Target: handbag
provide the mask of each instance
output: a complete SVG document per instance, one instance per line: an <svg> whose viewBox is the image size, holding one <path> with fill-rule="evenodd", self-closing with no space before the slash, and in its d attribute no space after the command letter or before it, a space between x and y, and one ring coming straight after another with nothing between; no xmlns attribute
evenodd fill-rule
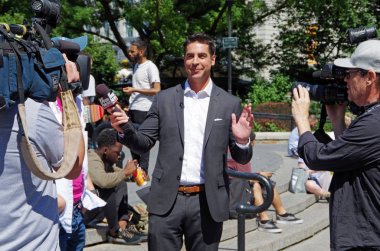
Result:
<svg viewBox="0 0 380 251"><path fill-rule="evenodd" d="M306 182L308 178L308 174L306 170L302 168L300 168L296 167L298 168L293 168L292 171L291 178L289 184L289 191L293 193L306 193L305 182Z"/></svg>

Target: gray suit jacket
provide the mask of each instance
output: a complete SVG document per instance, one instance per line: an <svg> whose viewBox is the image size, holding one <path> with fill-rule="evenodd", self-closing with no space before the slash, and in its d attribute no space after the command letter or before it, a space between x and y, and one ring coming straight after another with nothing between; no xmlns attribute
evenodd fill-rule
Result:
<svg viewBox="0 0 380 251"><path fill-rule="evenodd" d="M174 204L178 191L180 180L184 150L184 111L183 107L184 97L183 84L161 91L156 95L151 108L144 122L137 131L128 123L123 126L124 136L120 141L135 152L142 153L152 148L158 139L159 147L156 165L152 175L151 189L148 204L148 211L153 214L162 215L166 214ZM234 113L240 116L241 108L239 99L229 94L214 84L212 90L209 106L204 138L204 159L205 191L208 204L211 215L215 221L219 222L227 220L229 216L229 195L228 178L225 171L227 151L229 147L233 159L242 164L248 163L253 155L251 146L247 149L240 149L236 144L231 131L231 114Z"/></svg>

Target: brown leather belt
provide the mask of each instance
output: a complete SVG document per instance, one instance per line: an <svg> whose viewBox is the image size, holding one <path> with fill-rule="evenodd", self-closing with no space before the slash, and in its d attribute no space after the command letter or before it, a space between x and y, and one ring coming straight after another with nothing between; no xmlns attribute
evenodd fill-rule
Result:
<svg viewBox="0 0 380 251"><path fill-rule="evenodd" d="M178 191L179 192L186 194L193 194L198 193L204 191L204 185L194 185L192 186L179 186Z"/></svg>

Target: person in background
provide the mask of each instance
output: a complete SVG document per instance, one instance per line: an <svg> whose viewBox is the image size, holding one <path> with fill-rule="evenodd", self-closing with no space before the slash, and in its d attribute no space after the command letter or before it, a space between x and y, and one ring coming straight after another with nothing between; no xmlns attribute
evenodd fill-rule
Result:
<svg viewBox="0 0 380 251"><path fill-rule="evenodd" d="M94 194L90 192L94 187L90 178L88 175L88 165L87 150L85 152L82 168L82 171L78 177L72 180L64 178L56 180L56 184L58 199L58 205L60 226L59 237L59 243L61 251L69 251L74 250L79 251L84 249L85 245L85 225L83 220L83 216L85 209L92 209L104 206L106 203ZM91 93L92 85L90 81L89 90L85 90L82 94L77 95L75 98L76 103L83 130L83 137L85 141L85 149L87 149L88 144L88 140L87 131L85 131L83 96L91 95L91 94L95 95L95 93ZM56 102L50 102L49 105L56 117L57 121L62 124L62 106L59 94L57 96ZM93 91L95 92L95 88L93 85Z"/></svg>
<svg viewBox="0 0 380 251"><path fill-rule="evenodd" d="M134 65L133 69L132 86L123 88L123 92L130 95L128 111L128 115L135 128L138 128L144 120L151 106L154 97L161 89L159 71L156 65L152 61L147 58L147 46L145 42L139 39L131 43L129 50L129 57ZM138 154L131 149L132 158L137 160L139 165L144 171L146 176L148 177L149 159L149 151Z"/></svg>
<svg viewBox="0 0 380 251"><path fill-rule="evenodd" d="M258 173L268 178L273 188L274 197L272 203L276 213L276 222L269 218L268 214L265 211L258 214L257 222L259 231L274 233L281 233L282 229L277 226L276 223L285 224L299 224L303 223L303 220L294 216L293 214L287 212L283 206L280 196L275 186L276 182L270 179L273 173L263 171ZM249 201L256 206L261 205L264 201L263 194L264 190L260 183L254 180L249 181L243 180L238 180L236 182L249 183L249 188L253 187L252 188L253 196L253 201ZM252 172L252 167L250 162L243 165L238 163L231 158L227 159L227 167L233 170L244 172ZM254 147L256 135L252 130L250 137L252 147ZM239 188L238 186L231 186L230 189L230 195L239 194L232 190ZM246 189L247 186L243 186L239 189ZM237 201L241 201L241 199L237 198Z"/></svg>
<svg viewBox="0 0 380 251"><path fill-rule="evenodd" d="M330 194L327 190L323 189L321 185L322 182L320 178L323 177L329 178L323 172L317 172L309 169L304 162L303 158L300 158L297 151L298 147L299 136L297 126L291 132L288 142L288 156L292 157L297 158L298 166L300 168L306 169L308 173L308 179L305 183L305 188L308 193L312 193L316 196L318 200L320 199L325 200L329 200ZM318 119L314 113L310 113L308 119L309 124L311 129L314 129L318 123ZM331 181L331 174L330 179Z"/></svg>
<svg viewBox="0 0 380 251"><path fill-rule="evenodd" d="M116 79L121 83L119 84L128 84L131 78L133 73L131 69L129 69L130 64L128 59L124 59L120 62L122 67L123 68L119 70L116 75Z"/></svg>
<svg viewBox="0 0 380 251"><path fill-rule="evenodd" d="M136 164L132 161L128 160L126 166L122 169L114 166L120 157L120 153L122 149L122 145L117 140L117 132L112 128L106 128L100 132L97 138L97 148L88 150L89 170L89 174L98 194L108 204L103 208L97 208L86 213L86 224L94 220L102 220L105 216L109 229L107 236L108 242L130 245L134 245L146 240L147 236L136 229L134 225L129 224L128 207L128 191L126 181L130 180L133 173L136 169Z"/></svg>
<svg viewBox="0 0 380 251"><path fill-rule="evenodd" d="M294 127L290 134L288 141L288 156L291 157L299 158L298 153L297 151L299 138L298 129L297 127ZM314 129L318 123L318 119L317 117L314 113L310 113L308 119L311 129ZM300 160L298 161L304 163L302 162L304 161Z"/></svg>

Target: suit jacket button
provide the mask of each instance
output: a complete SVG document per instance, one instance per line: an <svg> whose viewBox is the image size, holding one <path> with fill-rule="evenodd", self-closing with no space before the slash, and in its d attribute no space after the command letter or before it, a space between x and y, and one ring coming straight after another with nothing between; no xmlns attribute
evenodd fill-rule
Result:
<svg viewBox="0 0 380 251"><path fill-rule="evenodd" d="M177 176L177 180L180 180L180 176Z"/></svg>
<svg viewBox="0 0 380 251"><path fill-rule="evenodd" d="M180 159L178 160L183 161L183 157L182 156L178 158Z"/></svg>

